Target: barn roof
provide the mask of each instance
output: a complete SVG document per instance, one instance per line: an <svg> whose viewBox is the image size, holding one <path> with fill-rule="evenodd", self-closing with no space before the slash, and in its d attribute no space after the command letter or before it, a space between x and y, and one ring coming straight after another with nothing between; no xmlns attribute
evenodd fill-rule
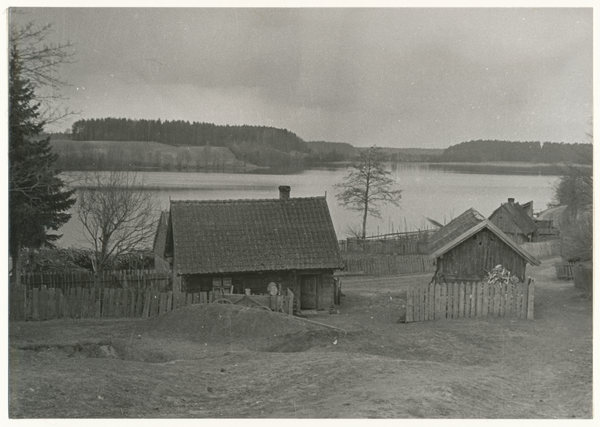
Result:
<svg viewBox="0 0 600 427"><path fill-rule="evenodd" d="M430 243L430 252L434 252L445 245L456 237L475 226L485 219L481 214L474 209L470 208L462 214L435 232L432 237Z"/></svg>
<svg viewBox="0 0 600 427"><path fill-rule="evenodd" d="M325 197L304 198L245 200L181 201L171 201L171 229L176 254L175 261L178 274L199 274L286 270L295 269L338 269L343 267L337 239Z"/></svg>
<svg viewBox="0 0 600 427"><path fill-rule="evenodd" d="M168 217L169 211L162 211L159 219L153 245L153 252L159 256L164 257L164 250L166 241L167 231Z"/></svg>
<svg viewBox="0 0 600 427"><path fill-rule="evenodd" d="M534 232L536 229L536 225L532 217L530 217L525 209L517 203L512 203L508 202L503 204L493 212L490 218L493 222L493 218L497 216L503 216L508 217L523 234L527 235Z"/></svg>
<svg viewBox="0 0 600 427"><path fill-rule="evenodd" d="M539 265L539 261L518 245L495 225L476 211L471 208L434 234L430 248L432 253L429 258L437 258L460 244L480 231L486 228L492 232L522 257L527 260L530 264Z"/></svg>

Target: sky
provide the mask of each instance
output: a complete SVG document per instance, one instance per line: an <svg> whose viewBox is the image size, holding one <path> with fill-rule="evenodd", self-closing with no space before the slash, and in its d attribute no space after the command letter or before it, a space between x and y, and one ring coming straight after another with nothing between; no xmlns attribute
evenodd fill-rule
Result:
<svg viewBox="0 0 600 427"><path fill-rule="evenodd" d="M468 140L494 139L518 141L589 142L593 109L592 8L525 8L174 8L28 8L9 14L10 26L31 22L55 25L50 42L73 42L76 62L62 67L61 76L70 84L62 90L71 109L79 113L50 131L64 131L76 120L107 117L193 121L229 125L257 125L288 129L306 141L346 142L356 146L443 148Z"/></svg>

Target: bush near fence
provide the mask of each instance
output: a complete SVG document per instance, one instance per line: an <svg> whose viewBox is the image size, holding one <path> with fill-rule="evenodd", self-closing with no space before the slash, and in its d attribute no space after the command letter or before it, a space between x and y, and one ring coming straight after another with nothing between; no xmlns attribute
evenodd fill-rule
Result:
<svg viewBox="0 0 600 427"><path fill-rule="evenodd" d="M343 261L345 266L344 271L348 273L362 273L366 275L379 275L377 276L429 273L434 271L433 262L427 255L408 255L386 256L363 256L359 257L342 254Z"/></svg>
<svg viewBox="0 0 600 427"><path fill-rule="evenodd" d="M413 322L433 320L489 316L513 317L533 319L534 295L534 283L532 279L528 279L525 283L510 284L502 283L475 282L467 283L460 282L452 283L436 283L412 285L407 289L406 322Z"/></svg>

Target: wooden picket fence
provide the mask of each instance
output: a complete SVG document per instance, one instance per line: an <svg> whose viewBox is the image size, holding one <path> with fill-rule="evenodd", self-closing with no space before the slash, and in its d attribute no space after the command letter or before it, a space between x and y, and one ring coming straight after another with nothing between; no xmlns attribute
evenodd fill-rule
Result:
<svg viewBox="0 0 600 427"><path fill-rule="evenodd" d="M407 289L406 322L416 322L432 320L490 316L503 317L512 317L533 319L534 295L534 282L531 278L523 283L513 284L480 282L462 283L436 283L412 285Z"/></svg>
<svg viewBox="0 0 600 427"><path fill-rule="evenodd" d="M160 272L153 270L122 270L118 271L103 271L99 277L95 277L92 272L71 271L24 273L21 277L21 284L29 289L39 288L43 286L47 288L60 288L63 293L69 293L70 289L83 288L111 288L144 289L150 288L156 290L164 291L172 289L172 276L170 272Z"/></svg>
<svg viewBox="0 0 600 427"><path fill-rule="evenodd" d="M358 258L352 257L347 257L342 254L345 267L344 271L350 273L362 273L366 275L377 275L382 276L391 275L414 274L433 272L434 270L432 260L426 255L407 255L362 257Z"/></svg>
<svg viewBox="0 0 600 427"><path fill-rule="evenodd" d="M48 320L66 318L109 318L140 317L144 318L156 316L187 305L213 302L213 294L205 292L190 294L169 292L161 292L149 289L91 288L72 288L65 292L58 288L48 288L44 287L31 289L21 286L11 288L9 292L9 319L17 321L32 320Z"/></svg>

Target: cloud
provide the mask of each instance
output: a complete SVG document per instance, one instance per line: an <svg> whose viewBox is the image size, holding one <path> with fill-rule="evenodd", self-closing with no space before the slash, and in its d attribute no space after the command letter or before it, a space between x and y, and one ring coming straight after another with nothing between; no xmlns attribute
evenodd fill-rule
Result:
<svg viewBox="0 0 600 427"><path fill-rule="evenodd" d="M189 120L236 124L241 120L254 124L286 128L306 139L346 141L356 144L402 145L420 143L443 147L463 140L485 138L577 141L592 112L592 9L499 8L455 9L358 8L320 9L218 9L74 9L29 9L28 19L55 23L57 41L74 40L78 46L77 63L65 69L65 78L76 86L88 87L86 94L72 92L72 102L91 115L111 114L133 117L143 112L150 117L179 117Z"/></svg>

